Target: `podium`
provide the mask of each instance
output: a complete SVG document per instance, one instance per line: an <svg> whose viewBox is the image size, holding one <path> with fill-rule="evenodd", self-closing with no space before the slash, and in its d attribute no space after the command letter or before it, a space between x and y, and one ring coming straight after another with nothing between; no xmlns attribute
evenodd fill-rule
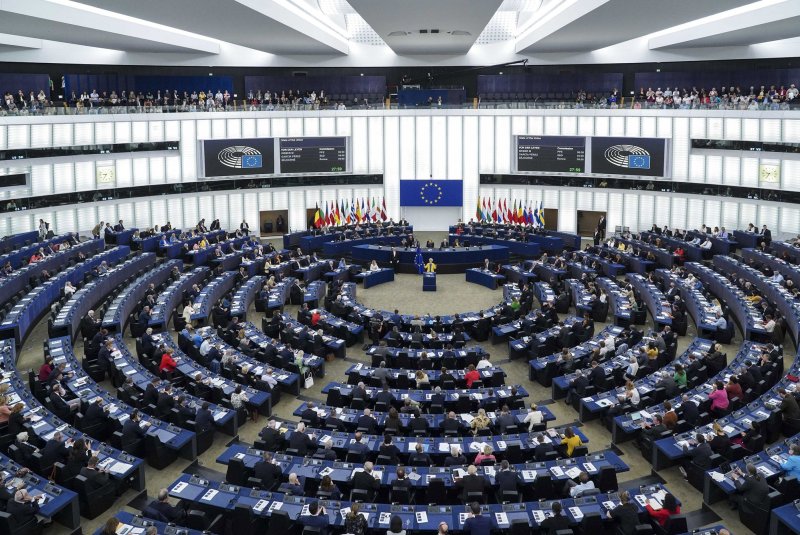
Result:
<svg viewBox="0 0 800 535"><path fill-rule="evenodd" d="M423 291L436 291L436 273L423 273Z"/></svg>

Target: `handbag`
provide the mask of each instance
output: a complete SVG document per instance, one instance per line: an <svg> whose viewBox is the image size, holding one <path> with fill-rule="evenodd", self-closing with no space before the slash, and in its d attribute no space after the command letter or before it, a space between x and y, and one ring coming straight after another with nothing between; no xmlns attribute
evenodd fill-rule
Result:
<svg viewBox="0 0 800 535"><path fill-rule="evenodd" d="M304 388L308 389L314 385L314 381L313 374L309 371L305 373L304 382Z"/></svg>

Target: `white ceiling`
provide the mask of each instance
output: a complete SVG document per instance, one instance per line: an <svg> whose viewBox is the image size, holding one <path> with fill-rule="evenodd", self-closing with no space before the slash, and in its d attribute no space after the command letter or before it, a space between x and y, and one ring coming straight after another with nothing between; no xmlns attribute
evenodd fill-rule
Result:
<svg viewBox="0 0 800 535"><path fill-rule="evenodd" d="M495 65L527 59L530 65L694 61L795 56L800 42L800 0L596 0L162 0L81 0L0 0L0 62L21 62L197 66L299 67L454 66Z"/></svg>

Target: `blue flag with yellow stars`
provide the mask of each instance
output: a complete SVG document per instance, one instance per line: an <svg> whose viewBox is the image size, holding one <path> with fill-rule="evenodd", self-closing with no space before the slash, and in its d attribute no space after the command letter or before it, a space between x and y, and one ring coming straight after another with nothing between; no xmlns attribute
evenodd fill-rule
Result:
<svg viewBox="0 0 800 535"><path fill-rule="evenodd" d="M416 252L415 260L415 264L418 270L418 274L422 274L424 270L424 263L422 253L420 247L417 247Z"/></svg>
<svg viewBox="0 0 800 535"><path fill-rule="evenodd" d="M463 181L459 180L400 180L400 206L462 206L463 202Z"/></svg>

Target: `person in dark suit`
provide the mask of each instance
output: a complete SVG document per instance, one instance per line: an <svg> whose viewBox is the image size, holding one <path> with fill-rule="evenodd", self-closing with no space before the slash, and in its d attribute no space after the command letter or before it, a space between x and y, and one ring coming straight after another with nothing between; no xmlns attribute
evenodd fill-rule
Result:
<svg viewBox="0 0 800 535"><path fill-rule="evenodd" d="M157 414L162 418L170 414L171 409L175 406L176 401L172 394L172 387L168 383L164 390L158 394L157 405L156 403Z"/></svg>
<svg viewBox="0 0 800 535"><path fill-rule="evenodd" d="M455 481L455 488L461 499L466 502L468 500L469 494L478 492L483 493L486 491L487 483L485 477L477 474L477 469L475 465L469 465L467 468L467 474L463 477Z"/></svg>
<svg viewBox="0 0 800 535"><path fill-rule="evenodd" d="M363 434L360 432L356 432L354 435L354 441L348 445L348 452L352 452L358 455L366 455L369 450L367 444L363 443L362 440Z"/></svg>
<svg viewBox="0 0 800 535"><path fill-rule="evenodd" d="M39 501L29 494L26 489L23 488L16 491L12 500L10 500L6 506L6 511L14 520L17 524L22 525L34 520L39 510Z"/></svg>
<svg viewBox="0 0 800 535"><path fill-rule="evenodd" d="M567 395L565 400L567 404L572 404L572 399L576 396L582 396L584 391L591 383L589 378L580 369L576 371L576 377L570 381Z"/></svg>
<svg viewBox="0 0 800 535"><path fill-rule="evenodd" d="M635 535L636 531L636 527L639 523L639 514L636 505L630 502L630 495L628 491L624 491L619 494L621 504L612 510L606 513L607 518L615 520L619 523L618 530L621 535Z"/></svg>
<svg viewBox="0 0 800 535"><path fill-rule="evenodd" d="M214 425L213 420L213 416L209 408L209 403L205 400L197 410L194 419L196 426L196 430L199 432L205 432L213 428Z"/></svg>
<svg viewBox="0 0 800 535"><path fill-rule="evenodd" d="M307 422L309 426L315 428L319 426L319 416L316 411L316 405L312 402L307 402L306 409L302 411L301 416L301 420Z"/></svg>
<svg viewBox="0 0 800 535"><path fill-rule="evenodd" d="M495 475L495 481L498 487L499 492L502 494L503 491L517 491L521 483L519 473L511 469L510 463L506 460L503 460L500 464L500 468Z"/></svg>
<svg viewBox="0 0 800 535"><path fill-rule="evenodd" d="M380 483L373 475L373 463L368 461L364 465L364 469L355 473L352 477L351 482L353 490L366 490L371 500L375 495L375 494L379 489Z"/></svg>
<svg viewBox="0 0 800 535"><path fill-rule="evenodd" d="M124 423L121 430L122 436L122 441L124 444L133 443L139 440L143 440L145 435L145 431L140 424L141 418L138 410L134 410L129 417Z"/></svg>
<svg viewBox="0 0 800 535"><path fill-rule="evenodd" d="M97 467L99 460L96 456L92 456L88 461L88 465L80 470L80 475L86 478L87 491L91 492L102 488L109 483L109 478L107 472L104 470L99 470Z"/></svg>
<svg viewBox="0 0 800 535"><path fill-rule="evenodd" d="M746 474L738 468L730 475L734 479L734 483L737 492L731 496L731 501L734 508L742 508L742 514L757 514L761 511L770 509L770 501L769 497L770 489L766 479L759 473L754 464L748 463L746 466Z"/></svg>
<svg viewBox="0 0 800 535"><path fill-rule="evenodd" d="M761 237L760 241L762 241L768 247L771 243L771 230L767 228L766 224L762 226L762 228L760 232Z"/></svg>
<svg viewBox="0 0 800 535"><path fill-rule="evenodd" d="M693 463L698 469L706 470L712 467L711 457L714 453L711 447L706 441L705 436L701 433L697 433L695 438L697 445L691 449L688 445L684 445L683 450L684 454L688 455L688 459L684 459L683 465L679 469L684 478L689 478L686 469L689 463Z"/></svg>
<svg viewBox="0 0 800 535"><path fill-rule="evenodd" d="M157 496L157 499L152 501L144 510L146 513L149 509L156 512L168 522L181 524L180 523L185 519L186 515L185 509L171 505L169 502L169 495L167 489L160 489Z"/></svg>
<svg viewBox="0 0 800 535"><path fill-rule="evenodd" d="M391 461L385 464L399 464L399 456L400 452L396 445L393 443L392 436L388 434L385 434L383 443L379 446L379 455L384 456L390 459Z"/></svg>
<svg viewBox="0 0 800 535"><path fill-rule="evenodd" d="M341 412L341 408L337 408L329 413L324 422L324 426L326 429L330 429L338 431L345 431L346 427L344 423L339 416L340 416Z"/></svg>
<svg viewBox="0 0 800 535"><path fill-rule="evenodd" d="M591 361L591 371L590 369L589 379L592 385L594 385L599 391L603 391L606 383L606 376L604 368L600 366L596 360Z"/></svg>
<svg viewBox="0 0 800 535"><path fill-rule="evenodd" d="M537 444L534 450L534 456L535 460L540 462L546 460L548 452L556 451L550 442L546 440L545 435L539 434L536 438Z"/></svg>
<svg viewBox="0 0 800 535"><path fill-rule="evenodd" d="M259 433L260 440L264 443L264 450L277 451L283 449L284 437L280 432L278 424L273 420L269 420L266 426Z"/></svg>
<svg viewBox="0 0 800 535"><path fill-rule="evenodd" d="M370 409L366 408L362 416L358 418L357 423L357 428L368 434L375 434L377 429L377 423L375 419L372 415Z"/></svg>
<svg viewBox="0 0 800 535"><path fill-rule="evenodd" d="M601 236L600 235L601 240L605 239L606 232L606 228L607 224L605 215L601 215L599 219L596 227L599 232L600 232Z"/></svg>
<svg viewBox="0 0 800 535"><path fill-rule="evenodd" d="M46 442L40 451L43 466L49 466L56 462L64 462L68 459L69 451L66 444L73 445L71 440L65 443L63 435L61 432L56 432L52 438Z"/></svg>
<svg viewBox="0 0 800 535"><path fill-rule="evenodd" d="M450 450L450 455L444 459L444 466L462 466L467 464L466 458L463 454L460 446L456 445L451 445Z"/></svg>
<svg viewBox="0 0 800 535"><path fill-rule="evenodd" d="M400 256L395 247L392 247L390 255L389 261L391 268L397 272L400 262Z"/></svg>
<svg viewBox="0 0 800 535"><path fill-rule="evenodd" d="M461 428L461 424L457 418L455 411L451 411L447 414L447 418L442 421L441 426L444 433L458 433Z"/></svg>
<svg viewBox="0 0 800 535"><path fill-rule="evenodd" d="M488 515L481 515L481 505L477 502L472 502L470 505L470 514L463 524L463 532L472 535L490 535L492 528L492 522Z"/></svg>
<svg viewBox="0 0 800 535"><path fill-rule="evenodd" d="M781 398L779 409L783 416L784 420L793 419L800 419L800 408L797 401L793 395L782 388L778 388L778 393Z"/></svg>
<svg viewBox="0 0 800 535"><path fill-rule="evenodd" d="M191 421L194 419L196 412L189 404L184 395L180 395L177 400L177 409L180 417L182 421Z"/></svg>
<svg viewBox="0 0 800 535"><path fill-rule="evenodd" d="M365 385L363 382L359 382L356 386L351 393L351 398L355 400L356 399L367 400L367 395Z"/></svg>
<svg viewBox="0 0 800 535"><path fill-rule="evenodd" d="M540 532L546 533L549 535L553 535L558 531L564 529L568 529L570 525L570 521L566 516L562 514L562 506L559 501L555 501L551 504L553 516L545 519L540 525Z"/></svg>
<svg viewBox="0 0 800 535"><path fill-rule="evenodd" d="M513 416L511 415L509 407L507 405L503 405L501 409L500 415L496 418L495 423L495 427L497 431L501 434L505 434L507 429L512 426L516 426L516 422Z"/></svg>
<svg viewBox="0 0 800 535"><path fill-rule="evenodd" d="M433 463L431 459L430 455L424 452L424 447L421 443L417 443L415 447L415 452L409 455L409 465L414 466L431 466Z"/></svg>
<svg viewBox="0 0 800 535"><path fill-rule="evenodd" d="M413 417L409 424L409 428L412 434L419 434L426 435L428 432L429 424L426 418L423 417L418 409L412 413Z"/></svg>
<svg viewBox="0 0 800 535"><path fill-rule="evenodd" d="M315 454L315 458L322 458L323 460L336 461L337 459L337 454L335 450L333 450L333 441L330 439L328 439L322 444L323 448L321 452L318 450Z"/></svg>
<svg viewBox="0 0 800 535"><path fill-rule="evenodd" d="M697 426L700 418L699 409L696 403L690 399L687 395L683 395L682 398L681 407L680 405L682 419L686 421L689 425L693 427Z"/></svg>
<svg viewBox="0 0 800 535"><path fill-rule="evenodd" d="M329 519L326 510L316 500L310 503L308 508L309 514L298 517L298 522L302 525L320 529L319 530L320 535L329 535Z"/></svg>
<svg viewBox="0 0 800 535"><path fill-rule="evenodd" d="M257 462L253 468L253 476L261 482L261 489L272 489L276 482L280 480L282 473L281 468L273 462L272 455L270 452L263 452L262 459Z"/></svg>
<svg viewBox="0 0 800 535"><path fill-rule="evenodd" d="M375 403L377 404L381 403L386 405L387 407L391 407L395 399L394 395L393 395L389 389L388 385L384 380L382 388L375 396ZM385 370L387 368L381 368Z"/></svg>
<svg viewBox="0 0 800 535"><path fill-rule="evenodd" d="M304 456L314 445L314 441L305 433L306 426L302 422L297 424L296 430L290 432L288 442L288 447L297 450L299 455Z"/></svg>
<svg viewBox="0 0 800 535"><path fill-rule="evenodd" d="M104 407L102 404L103 399L99 398L95 402L90 404L87 408L86 412L83 416L83 424L84 428L92 428L96 426L104 426L108 420L108 407Z"/></svg>

